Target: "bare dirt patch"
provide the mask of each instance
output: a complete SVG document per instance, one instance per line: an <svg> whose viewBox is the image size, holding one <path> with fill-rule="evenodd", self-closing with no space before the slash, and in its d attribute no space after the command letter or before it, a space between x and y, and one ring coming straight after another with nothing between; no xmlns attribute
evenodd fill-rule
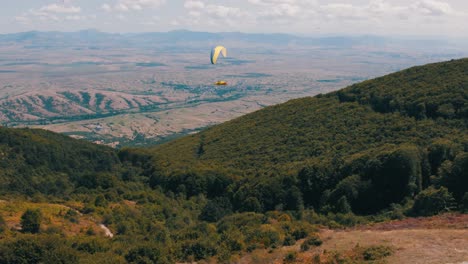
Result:
<svg viewBox="0 0 468 264"><path fill-rule="evenodd" d="M362 248L374 246L385 246L393 249L393 254L381 260L367 263L429 263L455 263L459 264L468 262L468 214L447 214L439 216L424 218L413 218L361 226L340 230L321 229L319 235L323 241L322 245L305 252L300 251L301 240L293 246L280 248L272 251L264 250L257 250L239 259L237 263L284 263L285 256L291 252L296 252L296 260L286 263L334 263L330 256L338 254L343 257L350 257Z"/></svg>

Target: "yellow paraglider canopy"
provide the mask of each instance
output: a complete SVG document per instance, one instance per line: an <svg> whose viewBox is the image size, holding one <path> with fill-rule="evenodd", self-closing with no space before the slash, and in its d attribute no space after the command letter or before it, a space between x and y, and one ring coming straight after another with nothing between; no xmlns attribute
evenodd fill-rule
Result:
<svg viewBox="0 0 468 264"><path fill-rule="evenodd" d="M212 49L211 54L211 62L212 64L216 64L220 53L225 57L227 56L227 51L225 47L221 46L216 46L216 47Z"/></svg>

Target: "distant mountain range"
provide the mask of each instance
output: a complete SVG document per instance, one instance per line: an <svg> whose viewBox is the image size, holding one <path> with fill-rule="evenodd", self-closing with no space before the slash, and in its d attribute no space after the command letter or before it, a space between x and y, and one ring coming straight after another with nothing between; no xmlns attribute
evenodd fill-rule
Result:
<svg viewBox="0 0 468 264"><path fill-rule="evenodd" d="M464 41L455 41L435 39L430 39L392 38L368 35L356 36L338 36L312 37L298 36L287 34L259 34L235 32L223 32L219 33L199 32L184 30L180 30L165 32L133 33L124 34L106 33L91 29L75 32L47 32L33 31L0 35L0 45L7 45L13 43L19 43L31 48L38 47L62 47L68 45L81 46L104 47L109 45L140 46L174 45L192 48L199 44L232 43L261 43L267 45L280 45L285 46L289 45L330 47L343 48L350 48L356 46L368 46L381 47L389 45L398 46L409 48L416 48L427 49L441 47L461 47L468 42Z"/></svg>

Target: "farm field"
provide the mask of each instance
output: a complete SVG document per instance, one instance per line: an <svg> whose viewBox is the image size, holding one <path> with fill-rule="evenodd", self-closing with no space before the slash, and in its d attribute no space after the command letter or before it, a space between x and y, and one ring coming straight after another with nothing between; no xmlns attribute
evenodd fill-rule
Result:
<svg viewBox="0 0 468 264"><path fill-rule="evenodd" d="M464 50L450 44L435 44L422 48L415 43L398 42L371 37L353 38L307 39L287 35L283 36L227 33L211 34L199 32L177 32L124 35L111 34L94 31L84 31L73 33L53 33L30 32L6 35L0 35L0 124L14 128L26 126L46 129L116 147L128 145L144 145L153 144L196 131L287 100L329 92L357 82L399 70L413 65L459 57L463 55ZM217 65L211 65L209 59L210 48L220 42L228 48L228 57L221 59ZM229 82L227 86L214 86L219 79Z"/></svg>

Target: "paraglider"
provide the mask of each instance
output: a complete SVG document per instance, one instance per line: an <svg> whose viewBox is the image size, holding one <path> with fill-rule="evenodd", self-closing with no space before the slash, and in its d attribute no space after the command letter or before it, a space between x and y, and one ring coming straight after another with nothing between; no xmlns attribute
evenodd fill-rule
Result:
<svg viewBox="0 0 468 264"><path fill-rule="evenodd" d="M220 55L220 54L224 57L228 56L227 55L227 51L225 47L223 46L217 46L212 49L210 58L212 64L216 64ZM225 81L219 81L215 82L215 85L227 85L227 82Z"/></svg>

